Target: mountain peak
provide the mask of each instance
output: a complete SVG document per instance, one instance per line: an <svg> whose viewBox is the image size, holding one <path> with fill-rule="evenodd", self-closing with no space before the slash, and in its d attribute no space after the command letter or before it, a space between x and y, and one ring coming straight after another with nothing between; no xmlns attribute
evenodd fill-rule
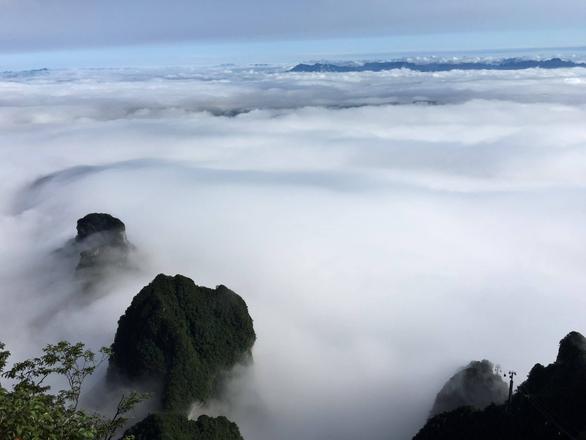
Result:
<svg viewBox="0 0 586 440"><path fill-rule="evenodd" d="M559 351L556 359L556 363L567 363L574 362L581 359L586 360L586 338L578 332L572 331L560 341Z"/></svg>

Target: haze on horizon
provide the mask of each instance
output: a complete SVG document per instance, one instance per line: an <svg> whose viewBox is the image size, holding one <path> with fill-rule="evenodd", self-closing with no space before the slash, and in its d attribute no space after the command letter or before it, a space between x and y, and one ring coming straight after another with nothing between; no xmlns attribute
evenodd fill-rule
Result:
<svg viewBox="0 0 586 440"><path fill-rule="evenodd" d="M581 46L586 39L586 4L579 0L563 0L552 2L543 0L491 1L443 0L439 1L377 0L356 1L348 0L276 1L254 0L243 2L228 0L222 2L178 0L164 2L155 0L99 1L51 0L0 0L0 68L68 67L116 65L181 64L240 61L257 62L284 61L292 62L333 55L387 53L418 51L434 52L449 50L503 49Z"/></svg>

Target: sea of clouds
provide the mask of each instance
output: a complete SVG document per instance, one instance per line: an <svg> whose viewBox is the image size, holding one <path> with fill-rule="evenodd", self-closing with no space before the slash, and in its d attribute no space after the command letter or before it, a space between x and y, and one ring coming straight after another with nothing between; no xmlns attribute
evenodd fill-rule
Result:
<svg viewBox="0 0 586 440"><path fill-rule="evenodd" d="M0 76L0 336L18 359L37 354L40 346L63 338L84 341L93 349L112 343L117 321L136 293L158 273L184 274L204 286L226 285L246 299L258 333L253 366L236 371L224 398L192 413L224 414L238 423L247 440L407 439L424 423L437 392L458 367L485 357L524 376L535 362L552 362L559 339L571 330L586 332L586 245L586 69L423 73L403 71L341 74L295 74L271 67L239 68L226 66L213 69L123 69L65 70ZM91 301L77 301L72 266L57 262L54 251L75 235L75 220L90 212L109 212L126 222L128 238L138 249L140 270L109 279Z"/></svg>

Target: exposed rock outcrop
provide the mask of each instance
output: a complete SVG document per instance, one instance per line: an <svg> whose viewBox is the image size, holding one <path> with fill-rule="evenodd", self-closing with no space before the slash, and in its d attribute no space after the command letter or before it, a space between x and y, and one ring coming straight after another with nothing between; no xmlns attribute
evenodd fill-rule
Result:
<svg viewBox="0 0 586 440"><path fill-rule="evenodd" d="M103 268L114 265L122 265L126 263L130 246L126 236L126 229L124 223L117 218L105 213L91 213L82 218L77 221L77 235L74 241L80 256L79 261L77 266L77 270L93 270Z"/></svg>

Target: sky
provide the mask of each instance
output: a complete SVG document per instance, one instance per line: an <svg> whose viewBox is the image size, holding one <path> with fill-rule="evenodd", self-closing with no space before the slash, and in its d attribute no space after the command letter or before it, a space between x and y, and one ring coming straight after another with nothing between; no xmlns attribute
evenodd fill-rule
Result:
<svg viewBox="0 0 586 440"><path fill-rule="evenodd" d="M266 69L123 69L57 70L43 74L0 77L0 213L1 339L18 359L38 354L39 346L61 339L81 340L94 350L113 341L117 321L136 294L159 273L182 274L205 286L227 285L246 300L257 334L251 367L235 370L224 397L204 407L195 404L192 414L225 415L237 422L245 438L258 440L409 439L424 423L438 391L460 366L486 358L518 373L521 382L536 361L546 365L554 360L559 340L572 329L584 333L586 212L583 203L586 184L586 69L423 73L406 71L302 74ZM105 280L97 296L79 302L72 262L62 261L55 252L74 236L76 220L90 212L108 212L126 222L128 239L136 246L135 270Z"/></svg>
<svg viewBox="0 0 586 440"><path fill-rule="evenodd" d="M245 438L257 440L409 439L425 421L437 392L459 367L484 357L524 378L535 362L553 362L559 340L572 329L584 333L586 212L583 204L586 179L586 68L508 71L291 73L281 66L250 66L255 63L292 63L323 58L360 59L405 54L517 54L531 47L571 55L586 42L586 3L581 0L475 0L302 0L296 1L0 0L0 71L50 67L49 72L0 73L0 278L2 300L0 338L18 359L38 354L39 347L60 339L81 340L94 350L112 342L118 320L136 293L159 273L180 273L205 286L227 285L247 301L257 335L252 366L235 369L222 399L192 408L192 414L225 415L239 424ZM108 212L126 222L128 238L136 247L132 271L105 278L96 296L79 302L74 265L54 252L74 236L76 220L90 212ZM99 371L92 386L103 386L104 369Z"/></svg>
<svg viewBox="0 0 586 440"><path fill-rule="evenodd" d="M95 66L130 64L199 64L246 60L250 62L289 62L322 57L363 53L394 53L416 51L440 51L573 46L583 46L586 39L586 4L580 0L562 0L555 2L540 0L494 1L446 0L366 0L362 1L332 0L271 1L261 0L238 1L182 0L163 1L147 0L129 0L122 2L111 0L0 0L0 68L14 68Z"/></svg>

